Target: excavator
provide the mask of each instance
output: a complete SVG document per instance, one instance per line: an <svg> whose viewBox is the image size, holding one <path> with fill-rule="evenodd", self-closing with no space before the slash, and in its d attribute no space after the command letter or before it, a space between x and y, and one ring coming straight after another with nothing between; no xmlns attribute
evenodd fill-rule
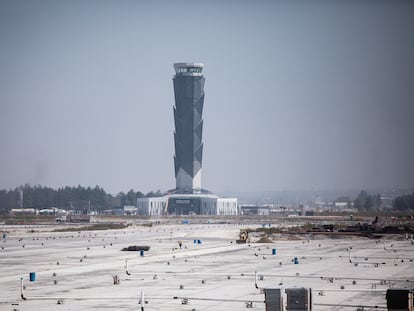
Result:
<svg viewBox="0 0 414 311"><path fill-rule="evenodd" d="M246 229L242 229L240 230L239 239L235 241L237 242L235 243L240 244L246 243L246 242L248 238L248 230Z"/></svg>

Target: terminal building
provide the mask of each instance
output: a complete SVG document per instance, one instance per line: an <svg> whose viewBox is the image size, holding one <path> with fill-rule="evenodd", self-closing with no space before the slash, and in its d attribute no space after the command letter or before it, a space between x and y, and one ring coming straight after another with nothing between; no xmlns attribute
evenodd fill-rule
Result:
<svg viewBox="0 0 414 311"><path fill-rule="evenodd" d="M139 214L152 216L159 215L234 215L238 215L237 198L222 198L213 194L181 194L176 193L158 197L137 198L137 209Z"/></svg>
<svg viewBox="0 0 414 311"><path fill-rule="evenodd" d="M173 108L175 128L174 137L175 152L174 161L176 184L176 188L171 190L163 197L139 198L137 201L138 213L149 215L238 215L237 198L222 198L202 188L201 183L203 144L202 138L203 128L204 85L205 79L202 72L204 64L198 63L174 63L175 75L173 80L175 99L175 104Z"/></svg>

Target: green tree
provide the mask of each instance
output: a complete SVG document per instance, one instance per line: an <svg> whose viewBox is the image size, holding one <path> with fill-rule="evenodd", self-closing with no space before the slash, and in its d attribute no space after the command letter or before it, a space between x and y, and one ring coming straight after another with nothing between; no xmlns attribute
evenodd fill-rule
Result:
<svg viewBox="0 0 414 311"><path fill-rule="evenodd" d="M354 207L358 209L362 209L365 208L368 195L366 191L364 190L362 190L354 201Z"/></svg>
<svg viewBox="0 0 414 311"><path fill-rule="evenodd" d="M368 195L368 193L364 190L362 190L354 201L354 207L360 210L371 210L374 208L379 208L381 205L381 198L380 194L374 195Z"/></svg>
<svg viewBox="0 0 414 311"><path fill-rule="evenodd" d="M97 185L93 188L89 187L85 188L80 185L73 187L67 186L56 190L52 188L38 185L34 186L26 184L13 190L0 190L0 213L6 213L11 209L19 206L19 192L22 188L24 195L24 207L45 208L55 206L60 208L80 210L84 211L88 210L90 205L91 210L102 210L125 205L136 205L136 198L144 196L142 192L135 192L132 188L126 195L123 191L114 197L110 194L105 192L105 190ZM161 192L153 193L153 196Z"/></svg>
<svg viewBox="0 0 414 311"><path fill-rule="evenodd" d="M414 210L414 192L410 195L406 195L400 196L394 199L393 204L393 208L400 211L405 211Z"/></svg>

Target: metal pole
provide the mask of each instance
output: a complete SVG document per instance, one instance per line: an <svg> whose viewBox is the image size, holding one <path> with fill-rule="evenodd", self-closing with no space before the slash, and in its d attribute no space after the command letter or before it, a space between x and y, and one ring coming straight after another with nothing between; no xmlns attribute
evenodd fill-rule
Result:
<svg viewBox="0 0 414 311"><path fill-rule="evenodd" d="M22 276L20 280L21 280L20 284L21 282L21 299L26 300L26 299L23 294L23 278Z"/></svg>
<svg viewBox="0 0 414 311"><path fill-rule="evenodd" d="M255 288L258 289L259 288L257 284L257 271L255 271Z"/></svg>
<svg viewBox="0 0 414 311"><path fill-rule="evenodd" d="M126 273L127 275L131 275L129 271L128 270L128 261L126 258L125 263Z"/></svg>
<svg viewBox="0 0 414 311"><path fill-rule="evenodd" d="M144 298L144 292L145 291L141 290L141 311L144 311L144 307L145 303Z"/></svg>

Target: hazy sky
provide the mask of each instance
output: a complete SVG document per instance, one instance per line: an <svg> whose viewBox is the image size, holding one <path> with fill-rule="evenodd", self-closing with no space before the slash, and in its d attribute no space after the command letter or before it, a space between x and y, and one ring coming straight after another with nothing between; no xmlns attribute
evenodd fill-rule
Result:
<svg viewBox="0 0 414 311"><path fill-rule="evenodd" d="M26 183L58 187L67 185L100 186L112 193L132 189L144 191L174 188L173 63L189 61L203 62L205 78L203 187L213 191L344 189L403 187L414 187L414 1L179 1L39 1L0 0L0 188L8 189Z"/></svg>

